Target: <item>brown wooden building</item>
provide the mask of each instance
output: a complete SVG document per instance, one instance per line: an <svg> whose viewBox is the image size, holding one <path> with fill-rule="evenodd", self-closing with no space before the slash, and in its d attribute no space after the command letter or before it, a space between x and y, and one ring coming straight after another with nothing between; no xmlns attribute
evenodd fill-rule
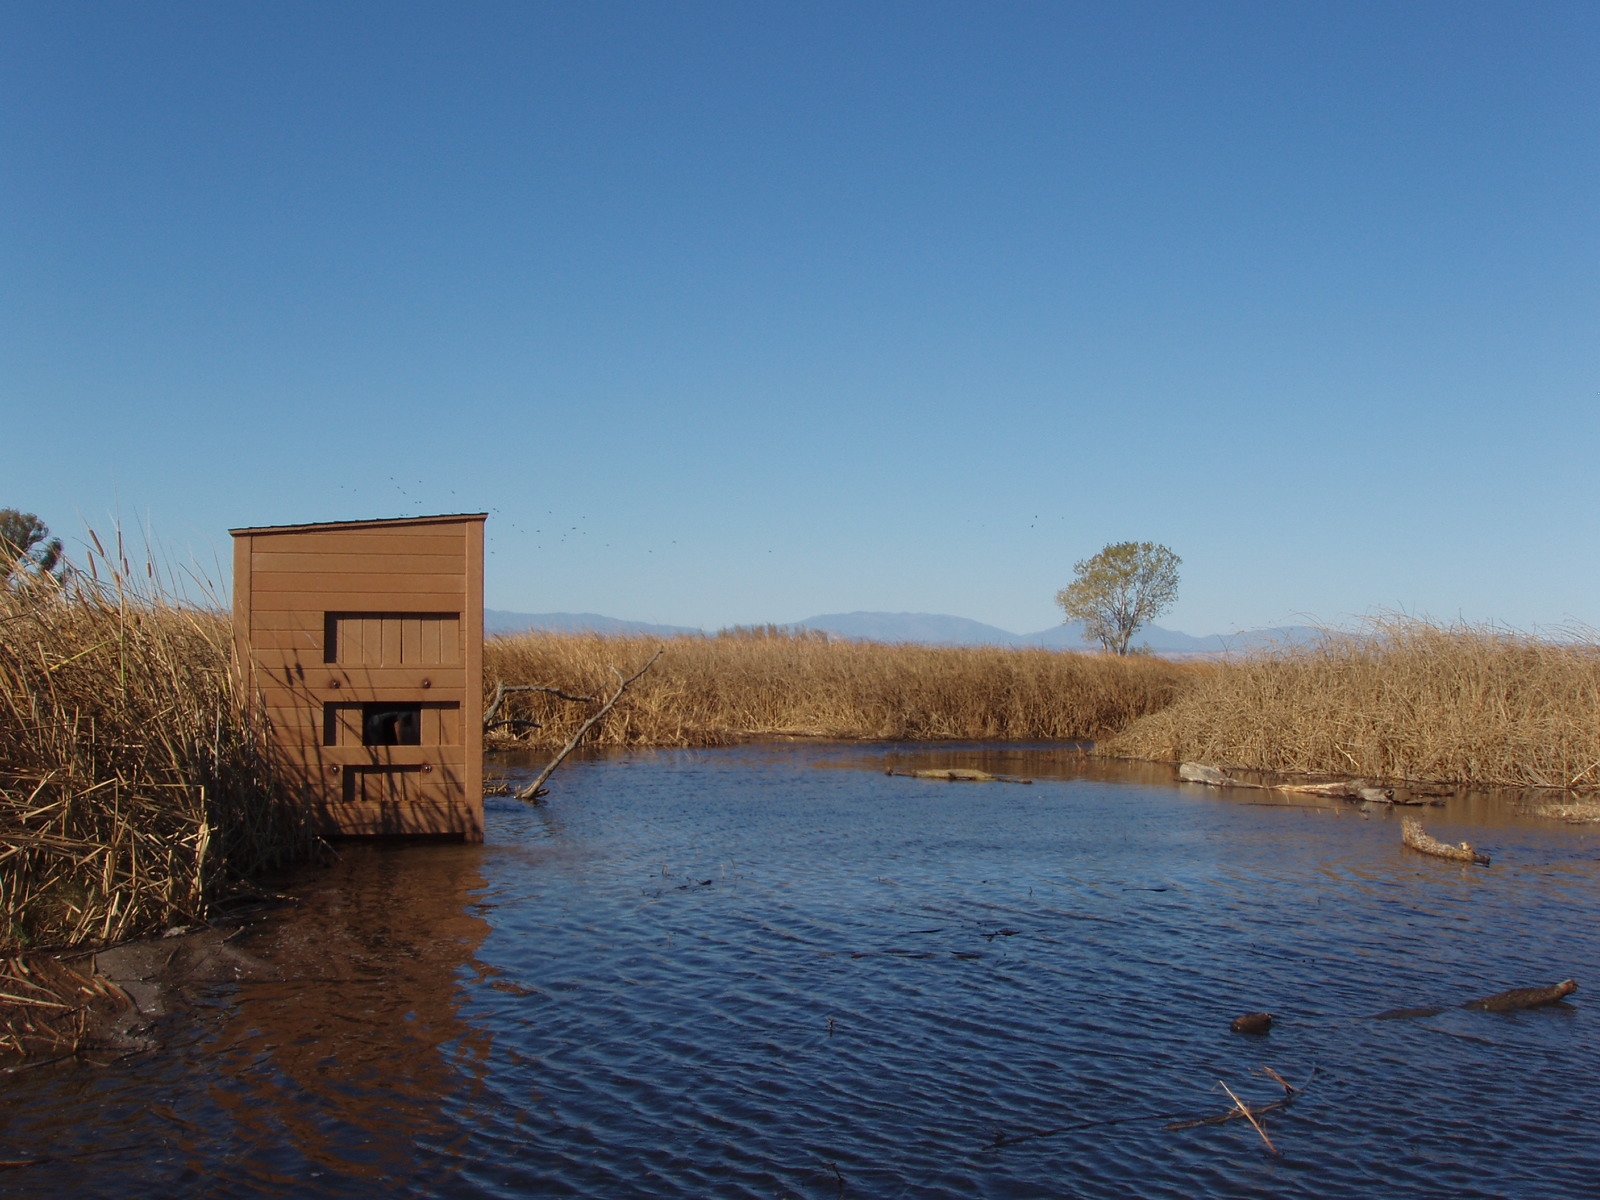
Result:
<svg viewBox="0 0 1600 1200"><path fill-rule="evenodd" d="M329 835L444 835L482 840L482 784L483 514L234 529L234 635L251 693L265 708L275 762L292 795Z"/></svg>

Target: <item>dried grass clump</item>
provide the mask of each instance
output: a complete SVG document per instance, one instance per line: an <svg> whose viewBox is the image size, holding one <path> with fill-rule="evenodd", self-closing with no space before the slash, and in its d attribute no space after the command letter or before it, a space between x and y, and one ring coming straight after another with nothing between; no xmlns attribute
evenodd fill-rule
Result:
<svg viewBox="0 0 1600 1200"><path fill-rule="evenodd" d="M95 972L75 969L50 955L38 954L0 959L0 1055L63 1055L75 1053L94 1043L96 1028L131 1007L131 1000L120 987Z"/></svg>
<svg viewBox="0 0 1600 1200"><path fill-rule="evenodd" d="M628 692L591 741L611 745L706 746L765 736L805 736L847 739L955 739L1044 740L1095 738L1167 705L1205 668L1141 656L1123 658L1037 649L951 648L828 640L825 636L768 629L714 637L691 636L669 639L540 633L490 638L485 649L485 684L491 697L497 683L545 685L597 700L578 704L541 692L509 695L500 715L540 724L521 733L522 744L561 746L617 683L611 666L629 674L664 644L665 654Z"/></svg>
<svg viewBox="0 0 1600 1200"><path fill-rule="evenodd" d="M129 584L127 562L89 559L95 577L74 573L65 580L19 573L0 583L0 950L103 944L200 918L233 880L285 858L301 837L285 811L273 804L260 733L241 701L232 667L230 625L222 614L165 600L153 582L140 591Z"/></svg>
<svg viewBox="0 0 1600 1200"><path fill-rule="evenodd" d="M1169 709L1146 716L1102 746L1105 753L1166 761L1193 761L1274 772L1351 774L1374 779L1565 788L1600 786L1600 646L1591 638L1555 642L1490 628L1438 625L1411 619L1383 619L1357 634L1327 633L1316 644L1231 660L1209 674Z"/></svg>

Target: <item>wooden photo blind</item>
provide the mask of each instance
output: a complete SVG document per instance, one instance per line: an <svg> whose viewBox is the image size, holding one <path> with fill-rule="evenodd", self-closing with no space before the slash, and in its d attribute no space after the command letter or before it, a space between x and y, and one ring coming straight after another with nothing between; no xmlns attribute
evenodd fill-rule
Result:
<svg viewBox="0 0 1600 1200"><path fill-rule="evenodd" d="M333 836L438 835L482 840L482 775L483 513L434 517L237 529L233 533L235 640L251 693L266 715L274 762L287 794Z"/></svg>

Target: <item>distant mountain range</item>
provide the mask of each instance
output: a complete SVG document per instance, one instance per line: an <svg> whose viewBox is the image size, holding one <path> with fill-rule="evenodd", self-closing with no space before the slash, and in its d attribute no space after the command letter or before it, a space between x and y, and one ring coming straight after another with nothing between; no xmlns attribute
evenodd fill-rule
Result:
<svg viewBox="0 0 1600 1200"><path fill-rule="evenodd" d="M819 615L779 627L787 629L811 629L847 639L937 645L1037 646L1074 650L1098 649L1097 643L1085 642L1081 622L1059 625L1034 633L1020 635L966 618L940 614L868 612ZM1134 646L1146 646L1154 653L1174 657L1207 656L1274 645L1297 644L1314 638L1318 631L1308 626L1286 626L1199 637L1150 624L1135 635ZM707 632L700 629L623 620L590 613L525 614L499 610L485 610L485 629L490 634L538 630L666 637Z"/></svg>
<svg viewBox="0 0 1600 1200"><path fill-rule="evenodd" d="M631 634L664 637L704 633L702 629L623 620L590 613L557 613L531 614L485 609L485 632L489 634L525 632L531 630L566 632L593 632L610 635Z"/></svg>

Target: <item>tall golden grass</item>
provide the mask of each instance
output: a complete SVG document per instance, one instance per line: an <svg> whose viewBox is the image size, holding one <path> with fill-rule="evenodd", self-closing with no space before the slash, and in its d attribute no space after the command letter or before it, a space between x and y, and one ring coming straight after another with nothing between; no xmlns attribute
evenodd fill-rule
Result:
<svg viewBox="0 0 1600 1200"><path fill-rule="evenodd" d="M231 632L224 614L165 600L155 586L133 587L126 563L102 558L94 576L74 575L66 582L23 574L0 579L0 950L103 944L200 918L235 879L282 860L303 837L285 810L273 803L261 736L240 696L231 661Z"/></svg>
<svg viewBox="0 0 1600 1200"><path fill-rule="evenodd" d="M765 736L804 736L843 739L1083 739L1100 737L1170 703L1204 668L1145 657L1128 658L994 647L954 648L833 641L821 636L766 629L721 636L659 639L544 633L494 637L485 646L485 687L491 696L497 683L545 685L579 696L607 696L618 686L613 667L628 675L664 645L662 659L631 688L590 740L607 745L706 746ZM508 696L502 715L540 724L521 733L522 744L562 746L598 703L575 703L541 692Z"/></svg>
<svg viewBox="0 0 1600 1200"><path fill-rule="evenodd" d="M1438 625L1410 619L1385 619L1356 634L1325 634L1316 644L1232 660L1199 677L1195 687L1165 710L1148 714L1100 746L1104 753L1159 760L1190 761L1276 772L1356 775L1373 779L1566 788L1600 786L1600 645L1590 638L1556 642L1490 628Z"/></svg>

